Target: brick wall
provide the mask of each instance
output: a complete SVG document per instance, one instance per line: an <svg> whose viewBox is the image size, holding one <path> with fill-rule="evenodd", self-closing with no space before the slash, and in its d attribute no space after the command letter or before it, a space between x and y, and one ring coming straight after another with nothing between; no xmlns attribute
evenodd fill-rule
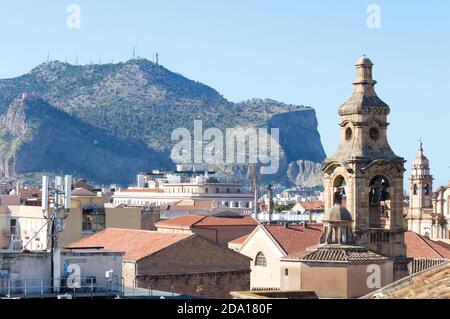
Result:
<svg viewBox="0 0 450 319"><path fill-rule="evenodd" d="M138 286L142 288L172 292L176 293L193 295L207 298L222 299L231 299L230 291L245 291L249 290L250 284L250 270L247 271L231 271L204 273L188 274L146 275L138 277Z"/></svg>
<svg viewBox="0 0 450 319"><path fill-rule="evenodd" d="M167 291L172 291L172 284L174 287L174 292L204 296L211 298L230 298L229 291L250 289L250 261L248 257L214 243L198 235L192 236L138 261L137 274L139 286L146 289L151 285L151 289Z"/></svg>

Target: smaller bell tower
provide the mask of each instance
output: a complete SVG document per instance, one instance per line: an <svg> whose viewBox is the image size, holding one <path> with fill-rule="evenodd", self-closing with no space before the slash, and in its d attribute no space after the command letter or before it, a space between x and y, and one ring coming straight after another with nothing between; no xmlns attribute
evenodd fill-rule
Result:
<svg viewBox="0 0 450 319"><path fill-rule="evenodd" d="M413 163L412 173L409 179L410 183L409 198L408 227L409 229L422 235L422 223L425 218L430 218L430 216L425 216L425 210L431 211L433 207L432 202L433 178L430 172L430 168L429 161L424 154L423 144L421 141L419 151Z"/></svg>

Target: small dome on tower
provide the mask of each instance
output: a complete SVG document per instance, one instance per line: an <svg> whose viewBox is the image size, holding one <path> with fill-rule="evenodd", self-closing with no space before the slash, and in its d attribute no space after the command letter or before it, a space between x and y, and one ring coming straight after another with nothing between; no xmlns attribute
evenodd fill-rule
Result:
<svg viewBox="0 0 450 319"><path fill-rule="evenodd" d="M427 165L429 164L429 160L428 159L424 154L423 144L421 140L419 151L413 164L416 165L422 165L426 164Z"/></svg>
<svg viewBox="0 0 450 319"><path fill-rule="evenodd" d="M360 65L372 65L373 67L373 64L371 60L365 55L362 56L362 57L357 60L356 64L357 66Z"/></svg>
<svg viewBox="0 0 450 319"><path fill-rule="evenodd" d="M323 221L328 222L340 222L344 221L348 222L353 220L352 217L351 213L344 207L339 205L336 205L331 208L325 212L323 219Z"/></svg>

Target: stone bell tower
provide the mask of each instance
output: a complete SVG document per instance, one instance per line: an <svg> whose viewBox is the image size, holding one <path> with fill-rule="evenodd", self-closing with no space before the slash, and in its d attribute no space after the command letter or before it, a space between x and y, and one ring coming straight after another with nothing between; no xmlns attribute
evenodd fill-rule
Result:
<svg viewBox="0 0 450 319"><path fill-rule="evenodd" d="M433 205L432 201L433 195L433 177L430 172L430 166L428 158L424 154L423 145L421 141L419 151L413 163L412 172L410 179L410 191L408 219L408 229L416 232L422 235L426 235L431 236L431 229L433 217L432 215L433 211Z"/></svg>
<svg viewBox="0 0 450 319"><path fill-rule="evenodd" d="M389 106L378 97L375 91L376 82L372 77L373 62L365 56L356 61L356 79L353 83L354 87L353 96L339 108L341 139L336 154L325 160L323 169L325 193L325 209L329 209L335 205L343 205L351 212L353 221L352 230L355 237L356 244L377 252L394 260L394 280L408 275L407 265L409 261L406 257L406 247L404 241L403 198L404 159L396 155L389 145L387 137Z"/></svg>

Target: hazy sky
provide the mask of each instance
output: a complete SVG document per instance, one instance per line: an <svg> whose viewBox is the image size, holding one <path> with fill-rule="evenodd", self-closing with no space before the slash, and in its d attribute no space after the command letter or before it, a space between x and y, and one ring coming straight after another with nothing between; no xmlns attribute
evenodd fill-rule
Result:
<svg viewBox="0 0 450 319"><path fill-rule="evenodd" d="M390 143L398 155L405 157L409 170L418 148L418 138L422 137L436 180L436 186L446 183L450 178L450 109L450 2L446 0L394 0L385 1L343 0L315 1L284 0L172 0L157 1L71 0L10 1L0 0L0 78L14 77L25 73L45 60L49 51L51 58L74 63L77 53L79 63L121 61L131 58L133 45L137 43L138 55L151 59L154 52L159 52L161 64L171 70L213 87L230 100L237 101L252 98L270 98L289 103L311 105L317 110L320 131L327 154L333 153L337 145L339 134L337 108L351 95L355 60L364 53L375 63L374 76L378 82L377 93L391 108ZM67 8L70 4L77 4L81 10L80 28L69 28ZM368 17L377 17L367 8L375 3L381 11L381 25Z"/></svg>

